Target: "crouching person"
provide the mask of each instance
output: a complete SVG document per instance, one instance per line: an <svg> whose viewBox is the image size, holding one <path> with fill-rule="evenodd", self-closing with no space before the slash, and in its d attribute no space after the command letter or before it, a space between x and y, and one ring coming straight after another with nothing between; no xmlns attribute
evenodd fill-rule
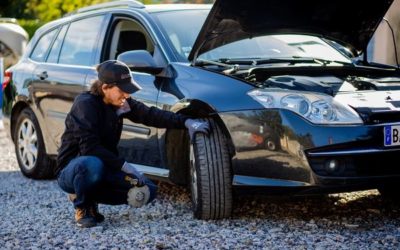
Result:
<svg viewBox="0 0 400 250"><path fill-rule="evenodd" d="M208 134L209 124L201 120L191 119L183 115L158 109L154 107L148 107L142 103L131 98L130 94L142 89L131 77L131 72L126 65L118 61L110 60L97 65L98 80L93 83L90 90L77 96L65 122L66 127L63 135L57 161L57 178L59 186L68 193L75 209L75 219L78 226L83 227L91 227L104 220L104 216L98 212L98 203L114 205L129 204L136 208L150 202L156 197L157 187L154 183L137 170L134 164L127 163L122 157L118 156L117 145L120 139L124 117L134 122L160 128L187 128L191 139L196 132Z"/></svg>

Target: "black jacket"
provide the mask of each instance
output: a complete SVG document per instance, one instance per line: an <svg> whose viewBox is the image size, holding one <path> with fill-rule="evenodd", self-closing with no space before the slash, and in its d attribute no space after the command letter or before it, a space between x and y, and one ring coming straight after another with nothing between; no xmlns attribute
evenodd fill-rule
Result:
<svg viewBox="0 0 400 250"><path fill-rule="evenodd" d="M150 126L161 128L185 128L184 123L187 118L186 116L167 111L161 110L155 107L149 107L138 101L129 98L128 101L131 111L120 116L117 115L115 107L104 103L101 96L97 96L86 92L77 96L69 114L67 115L65 123L66 128L62 137L62 143L58 153L56 175L74 158L78 156L95 156L102 160L106 167L110 167L116 169L120 169L125 161L123 158L118 156L117 145L120 139L122 128L123 118L127 118L136 123L141 123Z"/></svg>

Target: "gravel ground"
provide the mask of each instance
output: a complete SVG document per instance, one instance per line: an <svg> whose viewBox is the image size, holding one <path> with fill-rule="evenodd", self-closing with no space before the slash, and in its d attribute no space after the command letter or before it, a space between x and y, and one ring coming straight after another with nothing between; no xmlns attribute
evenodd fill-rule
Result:
<svg viewBox="0 0 400 250"><path fill-rule="evenodd" d="M239 197L236 202L232 218L228 220L212 221L193 220L191 212L188 193L185 189L165 184L160 184L160 193L158 199L144 208L132 209L127 206L112 206L100 205L100 210L106 216L106 221L93 228L81 229L75 226L73 218L73 208L55 181L38 181L25 178L18 169L12 144L6 136L4 130L0 129L0 249L219 249L394 249L400 249L400 205L384 202L376 190L325 196L316 198L292 197Z"/></svg>

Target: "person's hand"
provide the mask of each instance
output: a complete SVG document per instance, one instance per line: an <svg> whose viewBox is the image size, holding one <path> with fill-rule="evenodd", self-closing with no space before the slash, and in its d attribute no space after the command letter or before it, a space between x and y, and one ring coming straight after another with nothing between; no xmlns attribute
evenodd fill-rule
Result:
<svg viewBox="0 0 400 250"><path fill-rule="evenodd" d="M132 175L134 179L137 179L138 181L138 185L141 186L145 184L145 178L143 174L136 169L135 165L131 163L125 162L122 167L121 170L129 175Z"/></svg>
<svg viewBox="0 0 400 250"><path fill-rule="evenodd" d="M190 139L190 140L193 144L194 137L197 132L204 133L206 135L210 134L209 133L209 124L207 121L199 119L188 119L185 121L185 125L187 128L189 133Z"/></svg>
<svg viewBox="0 0 400 250"><path fill-rule="evenodd" d="M119 116L123 114L131 111L131 109L129 105L128 100L124 100L122 104L116 111L117 115Z"/></svg>

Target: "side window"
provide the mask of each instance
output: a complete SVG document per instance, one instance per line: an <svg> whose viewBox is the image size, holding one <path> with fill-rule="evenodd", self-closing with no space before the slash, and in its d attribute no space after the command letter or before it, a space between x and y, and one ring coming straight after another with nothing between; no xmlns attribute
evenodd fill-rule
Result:
<svg viewBox="0 0 400 250"><path fill-rule="evenodd" d="M64 40L61 51L59 59L59 64L70 64L87 66L91 66L93 63L94 54L95 52L99 34L102 27L102 21L105 16L97 16L93 17L84 19L71 23Z"/></svg>
<svg viewBox="0 0 400 250"><path fill-rule="evenodd" d="M135 21L126 19L120 19L115 26L114 30L113 35L110 42L110 52L109 59L117 59L118 55L126 51L137 50L146 50L153 54L154 52L154 47L153 43L145 29L142 25Z"/></svg>
<svg viewBox="0 0 400 250"><path fill-rule="evenodd" d="M52 63L57 63L63 39L67 30L68 25L65 25L61 30L58 35L50 51L49 55L47 59L47 62Z"/></svg>
<svg viewBox="0 0 400 250"><path fill-rule="evenodd" d="M50 32L42 36L37 43L30 57L31 59L35 61L42 62L45 60L46 53L51 44L58 30L59 29L55 29Z"/></svg>

